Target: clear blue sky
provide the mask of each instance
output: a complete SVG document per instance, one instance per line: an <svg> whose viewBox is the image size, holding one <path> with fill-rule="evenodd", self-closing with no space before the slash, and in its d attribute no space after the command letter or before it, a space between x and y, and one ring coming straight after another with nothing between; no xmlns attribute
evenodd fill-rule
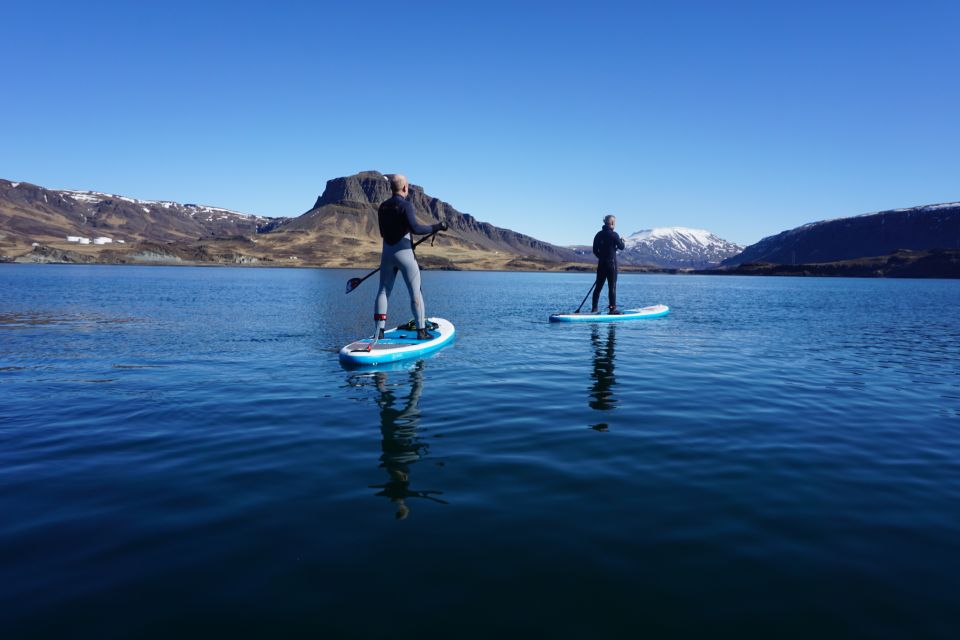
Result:
<svg viewBox="0 0 960 640"><path fill-rule="evenodd" d="M703 227L744 245L805 222L895 207L960 200L960 3L954 2L592 2L431 3L8 2L3 8L0 177L56 188L92 189L143 198L212 204L254 214L295 216L308 210L328 179L367 169L405 173L432 194L486 221L560 244L587 243L607 212L618 214L621 232L657 226Z"/></svg>

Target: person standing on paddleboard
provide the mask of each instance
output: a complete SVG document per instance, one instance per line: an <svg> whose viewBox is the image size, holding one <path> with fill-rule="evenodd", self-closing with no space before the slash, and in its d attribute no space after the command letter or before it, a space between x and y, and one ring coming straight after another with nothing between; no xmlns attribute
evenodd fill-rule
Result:
<svg viewBox="0 0 960 640"><path fill-rule="evenodd" d="M378 213L379 230L383 240L380 274L380 285L376 299L374 316L378 338L383 338L386 321L389 298L398 270L402 275L410 295L411 305L417 328L417 338L421 340L432 339L425 327L425 312L421 289L420 271L414 253L411 234L425 235L439 231L445 231L448 227L445 222L423 225L417 222L413 206L408 200L409 184L405 175L393 174L389 179L393 196L379 206Z"/></svg>
<svg viewBox="0 0 960 640"><path fill-rule="evenodd" d="M616 216L608 215L603 218L604 225L600 231L596 234L593 243L593 253L598 259L597 273L595 287L593 292L591 313L597 313L600 294L606 280L608 286L609 314L619 314L616 306L616 289L618 272L617 255L617 250L624 250L625 246L624 240L614 231L616 223Z"/></svg>

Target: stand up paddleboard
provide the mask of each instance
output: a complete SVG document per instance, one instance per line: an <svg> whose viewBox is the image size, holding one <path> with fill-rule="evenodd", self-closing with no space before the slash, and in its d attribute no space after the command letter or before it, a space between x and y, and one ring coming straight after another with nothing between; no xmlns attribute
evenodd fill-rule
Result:
<svg viewBox="0 0 960 640"><path fill-rule="evenodd" d="M635 309L628 309L623 311L619 314L589 313L578 313L556 314L551 315L549 319L552 322L613 322L633 320L650 319L666 316L669 312L669 307L665 305L656 305L647 307Z"/></svg>
<svg viewBox="0 0 960 640"><path fill-rule="evenodd" d="M397 328L386 331L384 337L378 340L367 338L352 342L341 349L338 356L342 365L354 367L377 365L426 356L452 343L455 333L455 327L448 321L441 318L428 318L428 333L433 337L429 340L417 340L417 331L404 328Z"/></svg>

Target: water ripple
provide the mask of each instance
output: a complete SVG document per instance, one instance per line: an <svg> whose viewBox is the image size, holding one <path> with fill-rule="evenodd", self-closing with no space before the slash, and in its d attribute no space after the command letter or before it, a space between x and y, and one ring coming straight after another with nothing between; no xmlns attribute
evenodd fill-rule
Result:
<svg viewBox="0 0 960 640"><path fill-rule="evenodd" d="M622 276L620 298L638 304L667 303L674 311L664 319L607 326L551 326L546 316L581 299L591 280L584 274L423 273L428 312L457 322L458 342L434 357L385 371L344 371L335 360L339 346L371 330L371 292L342 295L349 271L25 266L1 265L0 341L0 610L16 636L63 637L82 627L89 635L171 635L206 626L243 634L262 627L283 635L308 628L330 636L395 636L398 621L417 620L417 634L447 633L470 618L474 634L574 635L675 635L816 636L839 628L864 637L951 637L960 554L960 316L960 286L956 282ZM408 319L403 291L394 293L390 318Z"/></svg>

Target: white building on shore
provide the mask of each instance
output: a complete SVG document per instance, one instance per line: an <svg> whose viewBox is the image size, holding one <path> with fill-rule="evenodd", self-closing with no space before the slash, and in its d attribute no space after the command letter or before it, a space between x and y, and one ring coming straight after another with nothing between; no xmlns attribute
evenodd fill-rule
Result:
<svg viewBox="0 0 960 640"><path fill-rule="evenodd" d="M110 244L114 242L112 238L104 236L97 237L92 239L87 237L79 236L66 236L67 242L76 243L87 245L89 244L102 245ZM116 242L122 243L125 241L119 240Z"/></svg>

